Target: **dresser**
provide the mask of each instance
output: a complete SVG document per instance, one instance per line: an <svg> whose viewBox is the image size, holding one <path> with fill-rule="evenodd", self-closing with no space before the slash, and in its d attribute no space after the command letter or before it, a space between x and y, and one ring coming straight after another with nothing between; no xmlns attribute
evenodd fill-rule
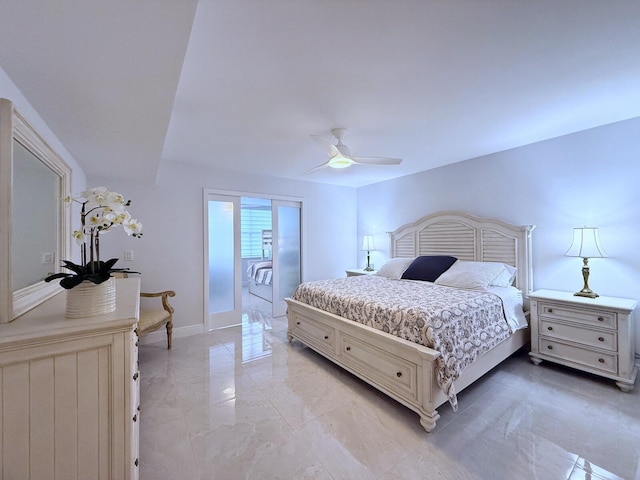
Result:
<svg viewBox="0 0 640 480"><path fill-rule="evenodd" d="M549 290L538 290L529 295L531 310L531 359L536 366L543 360L551 361L615 380L618 387L623 391L628 392L633 388L637 373L635 363L635 316L637 300L612 297L598 297L594 299L576 296L569 292Z"/></svg>
<svg viewBox="0 0 640 480"><path fill-rule="evenodd" d="M79 319L68 319L64 317L66 295L63 291L10 323L0 325L0 420L2 427L0 442L0 479L62 479L66 480L105 479L121 480L138 478L139 379L135 328L139 309L139 279L117 279L117 310L111 314Z"/></svg>

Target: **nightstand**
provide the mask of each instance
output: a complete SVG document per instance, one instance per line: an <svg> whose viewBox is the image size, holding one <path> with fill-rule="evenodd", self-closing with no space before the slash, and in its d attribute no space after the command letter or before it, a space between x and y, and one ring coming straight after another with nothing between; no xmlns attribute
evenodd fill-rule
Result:
<svg viewBox="0 0 640 480"><path fill-rule="evenodd" d="M376 270L368 271L367 271L363 269L347 269L346 272L347 277L365 275L371 275L376 273L377 271Z"/></svg>
<svg viewBox="0 0 640 480"><path fill-rule="evenodd" d="M543 359L615 380L617 386L626 393L633 388L637 373L634 358L635 352L634 315L638 300L610 297L598 297L594 299L576 296L569 292L549 290L538 290L529 295L531 310L531 350L529 354L533 363L538 365Z"/></svg>

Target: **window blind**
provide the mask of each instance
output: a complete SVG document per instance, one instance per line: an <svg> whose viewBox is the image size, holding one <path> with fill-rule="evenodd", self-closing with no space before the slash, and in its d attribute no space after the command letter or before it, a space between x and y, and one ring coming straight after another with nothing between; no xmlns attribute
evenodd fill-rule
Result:
<svg viewBox="0 0 640 480"><path fill-rule="evenodd" d="M271 209L268 207L260 207L256 208L241 208L241 254L242 258L249 258L262 257L262 230L269 230L272 228L271 217ZM269 256L271 252L268 252Z"/></svg>

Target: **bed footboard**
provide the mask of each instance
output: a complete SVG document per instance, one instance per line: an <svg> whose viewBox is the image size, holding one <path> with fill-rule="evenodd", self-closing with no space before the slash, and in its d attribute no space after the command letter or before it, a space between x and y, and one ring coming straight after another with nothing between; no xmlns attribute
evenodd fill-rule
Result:
<svg viewBox="0 0 640 480"><path fill-rule="evenodd" d="M296 339L392 398L419 414L421 426L428 432L432 432L440 416L436 409L449 400L436 382L436 359L441 355L436 350L405 340L356 322L332 314L287 297L288 341ZM453 383L458 393L528 343L529 330L523 328L485 354L464 370L463 374Z"/></svg>
<svg viewBox="0 0 640 480"><path fill-rule="evenodd" d="M254 279L249 279L249 293L265 300L272 303L273 290L272 285L257 284Z"/></svg>
<svg viewBox="0 0 640 480"><path fill-rule="evenodd" d="M419 414L421 424L428 432L434 429L439 416L436 408L448 400L435 381L435 361L441 355L433 349L401 339L364 325L343 318L288 298L287 303L288 330L287 335L288 341L298 340L371 385Z"/></svg>

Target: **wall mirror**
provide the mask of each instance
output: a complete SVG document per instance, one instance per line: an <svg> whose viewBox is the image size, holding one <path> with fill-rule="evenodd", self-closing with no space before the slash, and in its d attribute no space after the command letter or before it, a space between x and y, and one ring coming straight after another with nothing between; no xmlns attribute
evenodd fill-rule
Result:
<svg viewBox="0 0 640 480"><path fill-rule="evenodd" d="M9 100L0 98L0 323L7 323L59 292L60 288L57 282L47 283L43 279L50 274L61 270L60 261L71 256L70 231L70 208L66 208L63 199L70 194L71 182L71 169L18 112Z"/></svg>

